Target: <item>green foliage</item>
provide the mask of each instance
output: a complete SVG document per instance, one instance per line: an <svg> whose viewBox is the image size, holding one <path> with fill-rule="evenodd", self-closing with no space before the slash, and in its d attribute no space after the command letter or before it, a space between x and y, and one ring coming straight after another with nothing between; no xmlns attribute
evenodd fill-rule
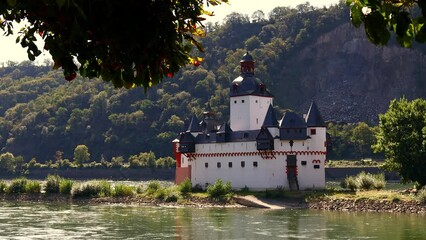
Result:
<svg viewBox="0 0 426 240"><path fill-rule="evenodd" d="M265 190L265 197L268 198L281 198L285 197L286 193L285 189L281 186L277 187L277 188L272 190L270 189Z"/></svg>
<svg viewBox="0 0 426 240"><path fill-rule="evenodd" d="M424 25L424 18L426 15L426 4L422 1L407 0L391 1L368 1L346 0L347 5L350 7L352 24L356 27L360 27L362 23L364 23L365 31L369 40L376 45L386 45L390 38L392 31L395 35L396 39L401 46L406 47L411 47L414 40L423 44L426 40L426 28Z"/></svg>
<svg viewBox="0 0 426 240"><path fill-rule="evenodd" d="M39 194L41 190L42 186L41 186L40 182L33 180L28 180L25 186L25 192L31 194Z"/></svg>
<svg viewBox="0 0 426 240"><path fill-rule="evenodd" d="M351 191L360 190L369 190L374 189L379 190L384 188L386 184L385 177L384 173L373 174L362 171L358 175L354 176L349 176L342 180L340 184L341 187L344 188L350 189Z"/></svg>
<svg viewBox="0 0 426 240"><path fill-rule="evenodd" d="M24 161L22 157L21 156L15 157L14 156L12 153L8 152L7 152L0 155L0 169L6 170L8 172L13 173L21 171Z"/></svg>
<svg viewBox="0 0 426 240"><path fill-rule="evenodd" d="M179 184L178 189L182 195L186 196L190 194L192 191L192 184L190 180L188 179L190 178L187 178Z"/></svg>
<svg viewBox="0 0 426 240"><path fill-rule="evenodd" d="M204 1L160 1L110 2L106 3L99 1L64 3L67 1L29 2L18 0L0 4L0 15L3 21L0 27L8 35L13 34L14 21L19 22L24 19L30 22L20 30L21 35L16 39L23 47L27 49L28 57L32 62L41 52L35 43L37 33L45 40L44 49L48 51L52 57L55 69L62 68L66 80L70 81L76 78L77 72L86 78L93 78L101 76L105 81L112 82L115 87L123 87L130 88L135 85L147 88L157 84L165 77L169 77L178 72L180 68L189 63L197 65L200 60L190 58L192 46L196 46L199 51L204 51L198 39L199 35L203 37L202 22L206 19L200 16L206 14L204 10ZM206 4L217 5L228 0L208 0ZM112 19L121 19L118 22Z"/></svg>
<svg viewBox="0 0 426 240"><path fill-rule="evenodd" d="M426 188L424 187L418 191L417 196L418 201L422 203L426 203Z"/></svg>
<svg viewBox="0 0 426 240"><path fill-rule="evenodd" d="M56 175L48 175L46 179L45 187L45 191L47 194L52 193L59 193L60 191L60 186L61 180L62 180L60 176Z"/></svg>
<svg viewBox="0 0 426 240"><path fill-rule="evenodd" d="M155 180L149 182L145 191L148 195L152 195L161 189L162 189L162 186L160 182Z"/></svg>
<svg viewBox="0 0 426 240"><path fill-rule="evenodd" d="M7 183L5 181L1 180L0 181L0 194L5 193L7 191L8 187Z"/></svg>
<svg viewBox="0 0 426 240"><path fill-rule="evenodd" d="M26 191L26 187L28 180L25 178L20 178L16 179L13 179L12 181L6 190L7 193L11 193L18 194L25 193Z"/></svg>
<svg viewBox="0 0 426 240"><path fill-rule="evenodd" d="M117 197L124 197L133 196L135 193L135 188L132 186L127 185L123 184L115 184L112 192L112 196Z"/></svg>
<svg viewBox="0 0 426 240"><path fill-rule="evenodd" d="M108 182L104 180L100 181L91 181L81 184L73 185L71 192L71 194L73 198L80 198L99 197L106 197L111 196L112 190L111 184Z"/></svg>
<svg viewBox="0 0 426 240"><path fill-rule="evenodd" d="M353 176L349 176L347 177L343 180L342 180L340 185L342 188L346 188L352 190L350 191L355 191L358 187L357 181L355 177Z"/></svg>
<svg viewBox="0 0 426 240"><path fill-rule="evenodd" d="M79 165L81 165L84 163L89 162L90 158L90 154L87 146L85 145L78 145L74 150L74 162Z"/></svg>
<svg viewBox="0 0 426 240"><path fill-rule="evenodd" d="M232 187L230 182L222 183L224 182L220 179L217 179L213 185L209 185L207 188L207 193L210 198L217 200L223 200L231 194L232 194Z"/></svg>
<svg viewBox="0 0 426 240"><path fill-rule="evenodd" d="M423 170L426 169L426 142L426 100L420 99L409 101L402 97L400 100L392 100L387 112L379 116L379 124L377 136L377 144L374 146L376 151L383 151L386 157L385 166L386 170L393 170L398 171L405 181L410 181L417 182L422 186L426 185L426 172Z"/></svg>
<svg viewBox="0 0 426 240"><path fill-rule="evenodd" d="M75 182L69 179L63 179L63 177L60 181L59 186L59 192L60 194L69 195L71 194L74 183Z"/></svg>
<svg viewBox="0 0 426 240"><path fill-rule="evenodd" d="M138 155L134 155L130 156L128 162L129 160L130 167L148 167L152 168L156 166L156 160L154 152L150 151L149 153L147 152L143 152Z"/></svg>

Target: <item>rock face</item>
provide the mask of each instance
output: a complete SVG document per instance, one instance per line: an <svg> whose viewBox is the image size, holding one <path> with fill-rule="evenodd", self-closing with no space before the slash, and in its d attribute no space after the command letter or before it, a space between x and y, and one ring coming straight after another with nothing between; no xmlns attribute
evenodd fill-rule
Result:
<svg viewBox="0 0 426 240"><path fill-rule="evenodd" d="M426 46L419 46L409 49L403 48L393 42L384 47L374 45L366 39L364 28L357 29L348 23L340 26L328 33L320 37L312 44L307 45L303 50L289 59L294 65L303 66L304 73L298 80L306 101L300 105L298 111L305 112L311 100L315 99L326 120L332 120L350 122L364 121L378 123L378 114L386 112L391 100L404 96L408 99L426 97L426 60L425 51L421 49Z"/></svg>

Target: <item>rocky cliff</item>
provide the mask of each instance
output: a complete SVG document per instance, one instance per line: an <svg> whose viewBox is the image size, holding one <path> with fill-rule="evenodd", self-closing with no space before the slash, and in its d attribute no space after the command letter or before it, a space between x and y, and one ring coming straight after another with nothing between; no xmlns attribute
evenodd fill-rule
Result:
<svg viewBox="0 0 426 240"><path fill-rule="evenodd" d="M312 43L303 48L298 54L294 54L288 61L303 68L304 73L298 80L306 100L298 107L300 112L305 112L311 100L315 99L326 120L331 120L349 122L365 121L373 123L378 123L378 114L386 112L389 104L392 99L404 96L409 99L426 97L426 58L421 46L405 49L396 44L392 43L385 47L374 45L367 40L363 28L357 29L348 22L321 36ZM283 75L287 75L284 70Z"/></svg>

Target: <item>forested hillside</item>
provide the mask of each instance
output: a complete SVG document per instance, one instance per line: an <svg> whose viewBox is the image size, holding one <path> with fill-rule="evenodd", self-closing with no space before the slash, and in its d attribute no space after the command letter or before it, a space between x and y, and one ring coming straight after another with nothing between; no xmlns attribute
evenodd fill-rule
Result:
<svg viewBox="0 0 426 240"><path fill-rule="evenodd" d="M275 101L278 118L288 108L305 114L312 99L316 100L326 120L355 122L364 121L375 123L378 113L385 111L390 99L404 95L410 98L426 96L426 82L423 69L425 58L421 48L401 49L393 46L378 48L365 40L364 33L354 29L349 24L349 12L344 4L317 9L305 3L296 8L278 7L268 14L257 10L251 17L235 13L228 15L223 24L207 24L207 37L201 39L206 51L199 54L206 60L199 66L182 69L179 73L146 91L142 88L130 89L114 89L112 85L99 79L77 79L70 83L64 81L62 73L45 66L34 66L30 62L8 63L6 67L0 68L0 151L23 156L26 162L35 157L40 163L54 158L58 150L64 153L62 157L72 159L75 146L83 144L88 147L93 161L99 161L103 157L107 159L118 156L128 157L143 152L153 151L157 157L172 156L171 142L184 127L193 113L200 117L207 106L211 108L222 122L228 119L229 85L240 74L239 62L243 54L249 50L256 62L256 75L276 97Z"/></svg>

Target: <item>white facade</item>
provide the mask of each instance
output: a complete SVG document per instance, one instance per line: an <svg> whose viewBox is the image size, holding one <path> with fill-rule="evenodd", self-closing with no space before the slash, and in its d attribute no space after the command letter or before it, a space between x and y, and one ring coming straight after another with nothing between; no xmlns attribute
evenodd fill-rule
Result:
<svg viewBox="0 0 426 240"><path fill-rule="evenodd" d="M238 96L230 98L230 126L233 131L248 130L253 130L261 128L267 111L269 106L273 104L273 97L256 96L250 95L246 95L244 96Z"/></svg>

